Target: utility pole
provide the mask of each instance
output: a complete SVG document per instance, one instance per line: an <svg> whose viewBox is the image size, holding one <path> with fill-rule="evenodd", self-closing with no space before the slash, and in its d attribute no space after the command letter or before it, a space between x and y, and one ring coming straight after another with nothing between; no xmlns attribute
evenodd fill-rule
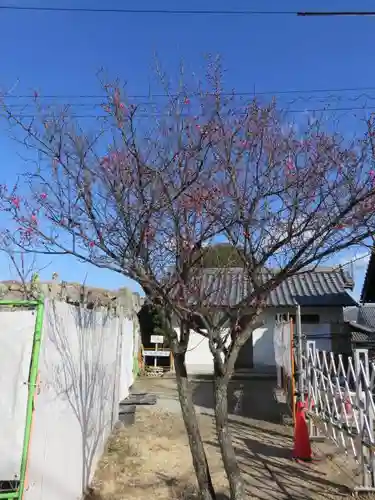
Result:
<svg viewBox="0 0 375 500"><path fill-rule="evenodd" d="M302 333L301 314L301 310L300 305L297 305L296 310L296 322L295 326L296 336L296 354L297 368L296 372L297 382L297 392L298 396L296 400L304 402L304 382L303 359L303 344Z"/></svg>

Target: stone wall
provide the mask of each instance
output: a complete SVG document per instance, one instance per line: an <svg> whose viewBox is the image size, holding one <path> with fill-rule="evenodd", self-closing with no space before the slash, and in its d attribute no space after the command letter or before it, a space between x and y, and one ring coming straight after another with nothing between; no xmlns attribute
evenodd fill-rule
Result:
<svg viewBox="0 0 375 500"><path fill-rule="evenodd" d="M133 292L126 288L122 288L117 290L110 290L88 286L73 282L59 281L56 275L49 281L40 281L34 278L31 282L23 283L19 281L11 280L0 282L0 300L8 300L37 299L42 295L47 298L64 302L74 305L83 305L89 309L94 309L102 307L114 309L120 307L125 314L132 316L138 312L142 305L144 299L138 294Z"/></svg>

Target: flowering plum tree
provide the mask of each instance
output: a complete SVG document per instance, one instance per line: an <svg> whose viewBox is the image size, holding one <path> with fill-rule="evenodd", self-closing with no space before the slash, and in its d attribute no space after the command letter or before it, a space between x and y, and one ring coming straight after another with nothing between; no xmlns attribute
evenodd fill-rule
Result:
<svg viewBox="0 0 375 500"><path fill-rule="evenodd" d="M244 486L235 456L228 425L227 390L239 351L256 327L269 293L282 282L308 265L314 265L350 247L371 244L375 228L373 149L374 125L372 116L368 120L366 133L360 139L350 140L331 132L318 121L294 127L286 127L287 119L274 103L262 105L256 101L246 103L221 91L220 70L210 68L206 91L200 86L190 91L183 85L170 95L165 107L147 114L129 99L117 85L105 85L106 101L103 105L104 118L95 133L84 128L66 111L57 113L38 104L38 116L31 120L15 114L5 103L4 109L27 150L38 153L37 166L29 170L14 187L1 186L1 207L11 216L11 224L5 232L7 240L23 250L48 254L69 254L100 267L108 268L138 282L163 316L164 328L174 354L179 395L201 496L205 500L216 498L187 379L185 360L191 324L208 340L214 361L215 391L215 415L218 438L233 500L245 499ZM248 292L241 302L220 309L220 315L212 306L212 290L202 288L200 262L207 244L224 239L236 248L248 283ZM174 319L181 327L177 333L173 327ZM265 275L265 268L278 270Z"/></svg>

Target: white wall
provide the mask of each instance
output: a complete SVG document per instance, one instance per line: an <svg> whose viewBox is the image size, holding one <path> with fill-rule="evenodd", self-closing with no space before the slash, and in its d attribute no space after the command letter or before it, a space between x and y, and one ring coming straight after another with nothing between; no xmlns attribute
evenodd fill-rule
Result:
<svg viewBox="0 0 375 500"><path fill-rule="evenodd" d="M254 369L261 369L275 366L275 357L273 341L275 321L276 314L285 314L288 310L284 308L273 308L265 312L261 318L266 323L260 328L255 329L247 344L245 344L239 356L239 360L243 368L246 364L246 360L249 359L249 368L251 365L251 356L253 356L253 365ZM213 372L213 362L207 339L195 332L191 330L188 350L186 356L186 364L189 373L194 374L205 373L209 374ZM306 325L306 334L310 334L316 331L321 333L322 329L327 330L322 324L327 324L341 321L343 316L343 310L339 307L332 308L328 307L308 307L300 309L302 314L319 314L321 325ZM327 349L331 344L325 340L320 340L318 347ZM290 309L289 313L295 314L295 310ZM179 333L179 329L175 328L176 332Z"/></svg>
<svg viewBox="0 0 375 500"><path fill-rule="evenodd" d="M191 329L188 347L186 354L185 360L188 373L193 374L213 374L213 358L209 346L208 339ZM175 330L179 336L179 328L175 327ZM223 328L223 334L225 334L227 330Z"/></svg>
<svg viewBox="0 0 375 500"><path fill-rule="evenodd" d="M213 362L212 355L210 351L207 339L191 329L188 347L186 354L185 361L188 373L191 374L208 374L213 373ZM175 327L175 331L179 336L180 332L178 327Z"/></svg>
<svg viewBox="0 0 375 500"><path fill-rule="evenodd" d="M275 366L275 358L273 342L273 338L274 332L273 333L274 322L270 316L265 317L266 324L264 327L258 328L254 330L251 340L253 344L253 364L254 368L262 366Z"/></svg>
<svg viewBox="0 0 375 500"><path fill-rule="evenodd" d="M118 352L120 357L120 366L119 381L118 388L119 386L118 400L120 401L126 398L129 394L129 389L133 383L133 365L134 349L138 349L134 344L134 334L133 321L127 318L124 318L119 321L121 327L120 338L120 344Z"/></svg>
<svg viewBox="0 0 375 500"><path fill-rule="evenodd" d="M43 331L41 356L39 368L40 372L41 391L36 401L33 432L29 460L28 486L24 496L25 500L77 500L94 473L96 464L101 455L107 438L117 417L119 399L125 397L132 382L133 348L133 330L132 321L113 317L106 311L95 312L82 309L59 302L47 302Z"/></svg>
<svg viewBox="0 0 375 500"><path fill-rule="evenodd" d="M208 340L201 335L194 331L190 331L190 338L185 360L188 373L194 374L205 373L213 373L213 360L211 352L209 348Z"/></svg>
<svg viewBox="0 0 375 500"><path fill-rule="evenodd" d="M277 314L285 314L286 309L269 309L265 314L264 319L266 323L263 328L259 328L253 332L252 343L253 341L253 356L254 368L266 366L275 366L275 360L273 340L273 333L275 322L275 318ZM303 332L309 336L315 332L319 334L325 333L329 331L328 324L338 322L343 319L343 309L338 307L306 307L301 309L301 314L318 314L320 317L320 325L302 325ZM317 342L317 348L330 350L331 346L331 342L327 339L319 339ZM295 314L295 311L289 309L289 313Z"/></svg>

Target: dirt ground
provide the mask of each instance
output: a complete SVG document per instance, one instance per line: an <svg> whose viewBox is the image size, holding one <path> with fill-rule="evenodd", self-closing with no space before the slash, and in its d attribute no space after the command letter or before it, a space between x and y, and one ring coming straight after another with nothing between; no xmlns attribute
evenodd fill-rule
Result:
<svg viewBox="0 0 375 500"><path fill-rule="evenodd" d="M97 470L93 485L94 493L89 500L142 500L157 499L170 500L195 499L195 482L188 444L179 408L174 380L166 379L140 379L133 390L158 394L158 404L154 406L137 409L135 425L127 427L118 427L109 441L106 452ZM311 464L300 464L291 460L292 441L291 428L281 424L279 410L273 398L273 380L249 380L235 383L231 386L230 405L230 417L233 439L249 498L260 500L293 499L298 500L321 500L350 498L347 487L343 486L345 480L327 459ZM214 483L223 500L228 493L226 481L216 439L212 411L212 384L206 381L195 383L193 392Z"/></svg>

